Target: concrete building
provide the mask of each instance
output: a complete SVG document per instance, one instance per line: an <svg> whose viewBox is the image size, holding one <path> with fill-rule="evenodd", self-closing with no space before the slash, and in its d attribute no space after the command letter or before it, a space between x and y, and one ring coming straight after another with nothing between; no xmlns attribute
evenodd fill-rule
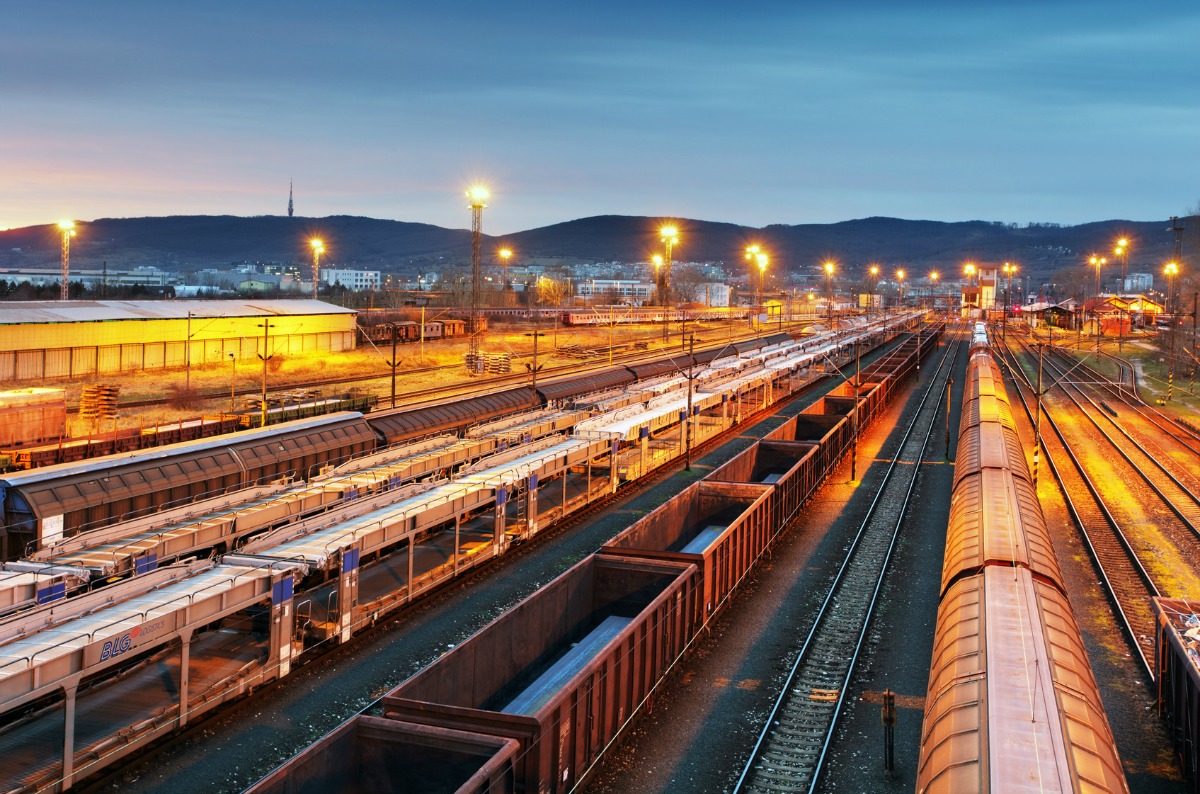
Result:
<svg viewBox="0 0 1200 794"><path fill-rule="evenodd" d="M60 301L0 303L0 382L26 382L69 378L212 363L229 363L230 353L239 361L256 359L264 348L264 321L267 325L265 346L270 355L285 355L317 350L336 352L355 348L355 311L313 300L266 300L254 301Z"/></svg>
<svg viewBox="0 0 1200 794"><path fill-rule="evenodd" d="M97 290L103 286L166 286L175 283L175 274L150 266L144 266L131 269L104 268L72 268L69 277L69 281L83 283L88 289ZM61 283L61 269L56 267L52 269L28 268L0 268L0 279L15 283L29 283L35 286L55 285Z"/></svg>
<svg viewBox="0 0 1200 794"><path fill-rule="evenodd" d="M1146 293L1153 289L1154 281L1154 276L1150 273L1132 273L1127 275L1124 281L1122 293Z"/></svg>
<svg viewBox="0 0 1200 794"><path fill-rule="evenodd" d="M328 268L320 268L320 278L322 284L332 286L337 285L352 291L368 291L380 289L380 271L374 271Z"/></svg>
<svg viewBox="0 0 1200 794"><path fill-rule="evenodd" d="M641 304L651 299L655 293L655 284L634 280L600 279L584 279L576 282L575 287L575 295L587 299L593 298L614 303L630 303Z"/></svg>

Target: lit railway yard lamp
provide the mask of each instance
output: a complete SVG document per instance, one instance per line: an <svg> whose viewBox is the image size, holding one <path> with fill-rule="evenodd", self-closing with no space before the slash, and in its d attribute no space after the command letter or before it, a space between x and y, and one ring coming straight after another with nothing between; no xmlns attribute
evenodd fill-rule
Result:
<svg viewBox="0 0 1200 794"><path fill-rule="evenodd" d="M74 221L64 219L57 224L61 234L61 269L60 300L65 301L69 299L68 285L69 281L70 240L76 234Z"/></svg>
<svg viewBox="0 0 1200 794"><path fill-rule="evenodd" d="M321 256L325 253L325 248L322 240L318 238L314 238L310 240L310 245L313 255L313 298L318 299L319 282L320 260Z"/></svg>

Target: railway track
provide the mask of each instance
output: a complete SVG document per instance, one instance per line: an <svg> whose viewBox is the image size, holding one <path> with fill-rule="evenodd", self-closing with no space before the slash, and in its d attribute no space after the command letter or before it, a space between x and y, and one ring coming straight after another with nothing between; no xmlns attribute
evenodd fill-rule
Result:
<svg viewBox="0 0 1200 794"><path fill-rule="evenodd" d="M1162 437L1169 439L1191 455L1200 457L1200 430L1185 421L1158 410L1143 401L1137 391L1128 389L1121 383L1115 382L1083 361L1078 361L1065 352L1055 350L1057 355L1070 362L1081 371L1094 387L1105 392L1129 408L1139 420L1155 428Z"/></svg>
<svg viewBox="0 0 1200 794"><path fill-rule="evenodd" d="M1041 436L1047 465L1059 485L1069 512L1080 530L1083 541L1096 568L1103 588L1114 610L1114 616L1138 656L1142 668L1153 681L1154 635L1155 622L1150 599L1161 594L1116 519L1103 500L1095 483L1088 475L1060 427L1047 410L1041 414L1052 432ZM1034 408L1030 406L1036 402L1035 388L1010 350L1005 347L1003 360L1017 384L1017 395L1031 427L1035 425Z"/></svg>
<svg viewBox="0 0 1200 794"><path fill-rule="evenodd" d="M1177 476L1164 465L1161 452L1151 447L1146 441L1135 438L1112 415L1115 411L1096 402L1080 382L1068 382L1064 379L1073 368L1069 359L1066 364L1061 363L1056 355L1049 358L1051 376L1059 378L1062 393L1112 449L1160 499L1164 505L1195 540L1200 540L1200 498ZM1192 552L1200 556L1200 545L1196 545Z"/></svg>
<svg viewBox="0 0 1200 794"><path fill-rule="evenodd" d="M945 384L965 344L961 341L944 351L864 519L828 591L742 773L734 787L734 792L778 792L815 791L834 731L903 521L919 472L921 463L940 414L939 405Z"/></svg>
<svg viewBox="0 0 1200 794"><path fill-rule="evenodd" d="M341 645L323 644L329 653L319 654L308 662L317 671L327 667L338 667L340 675L355 675L358 669L371 669L375 677L382 677L393 660L381 665L378 657L371 659L372 648L400 625L407 624L421 614L438 609L440 604L463 596L473 602L480 597L477 588L484 580L493 579L492 589L525 589L545 579L546 573L525 574L529 581L513 574L526 559L541 557L557 561L565 552L554 553L554 549L579 544L572 531L613 506L613 502L626 502L658 484L683 467L682 459L676 459L635 482L624 487L616 494L591 504L539 532L535 537L501 557L474 569L462 578L451 580L429 596L399 608L375 627L355 634L348 643ZM189 723L187 728L140 755L130 764L115 765L87 783L85 791L101 791L116 785L128 786L131 774L136 778L156 764L158 759L215 736L220 729L212 726L230 722L250 722L234 716L263 708L259 698L281 699L288 697L284 692L308 686L303 679L315 674L288 678L267 685L259 696L244 700L228 709L217 710ZM693 448L693 455L700 457L745 434L757 424L768 419L808 392L798 392L791 397L776 403ZM337 701L321 707L322 718L334 713L338 723L357 714L379 714L381 695L364 704L358 704L347 710L348 703ZM474 630L459 617L451 628L440 632L443 642L457 642ZM435 646L415 650L418 656L424 659ZM371 690L382 693L391 689L389 685L372 685ZM498 570L507 571L503 585L496 583ZM281 763L292 753L293 748L272 761ZM304 694L305 702L325 695Z"/></svg>

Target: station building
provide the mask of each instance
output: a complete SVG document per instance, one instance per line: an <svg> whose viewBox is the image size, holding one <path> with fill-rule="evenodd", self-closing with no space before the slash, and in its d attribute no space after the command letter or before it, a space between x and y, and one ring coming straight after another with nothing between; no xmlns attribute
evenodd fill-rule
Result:
<svg viewBox="0 0 1200 794"><path fill-rule="evenodd" d="M231 354L237 361L254 360L265 349L272 355L319 351L339 352L356 347L356 311L309 299L305 300L151 301L52 301L0 302L0 382L31 382L213 363L229 363Z"/></svg>

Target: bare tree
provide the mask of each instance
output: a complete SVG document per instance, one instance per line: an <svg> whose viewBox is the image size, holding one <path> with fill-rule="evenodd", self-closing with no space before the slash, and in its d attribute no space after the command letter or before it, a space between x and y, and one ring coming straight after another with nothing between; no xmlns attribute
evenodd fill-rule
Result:
<svg viewBox="0 0 1200 794"><path fill-rule="evenodd" d="M567 296L568 287L566 282L548 277L542 277L537 280L536 291L538 303L544 306L560 306Z"/></svg>
<svg viewBox="0 0 1200 794"><path fill-rule="evenodd" d="M702 298L702 286L705 280L704 276L700 269L691 265L684 265L674 269L671 275L671 290L677 302L686 303L696 302Z"/></svg>

